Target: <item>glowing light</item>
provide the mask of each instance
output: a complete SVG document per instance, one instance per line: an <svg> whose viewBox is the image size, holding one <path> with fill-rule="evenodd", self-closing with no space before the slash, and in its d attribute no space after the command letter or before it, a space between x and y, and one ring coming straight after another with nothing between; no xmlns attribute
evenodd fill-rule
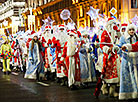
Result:
<svg viewBox="0 0 138 102"><path fill-rule="evenodd" d="M80 17L83 17L83 8L84 7L80 6Z"/></svg>
<svg viewBox="0 0 138 102"><path fill-rule="evenodd" d="M72 0L72 4L75 4L75 0Z"/></svg>

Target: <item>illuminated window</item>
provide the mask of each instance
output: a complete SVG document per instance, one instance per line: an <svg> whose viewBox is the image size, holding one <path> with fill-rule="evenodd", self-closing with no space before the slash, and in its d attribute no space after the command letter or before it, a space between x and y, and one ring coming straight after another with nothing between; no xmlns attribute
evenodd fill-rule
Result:
<svg viewBox="0 0 138 102"><path fill-rule="evenodd" d="M72 4L75 4L75 0L72 0Z"/></svg>
<svg viewBox="0 0 138 102"><path fill-rule="evenodd" d="M131 8L138 8L138 0L131 0Z"/></svg>
<svg viewBox="0 0 138 102"><path fill-rule="evenodd" d="M83 17L83 8L84 7L80 6L80 17Z"/></svg>
<svg viewBox="0 0 138 102"><path fill-rule="evenodd" d="M119 9L121 9L121 1L119 1Z"/></svg>
<svg viewBox="0 0 138 102"><path fill-rule="evenodd" d="M78 3L80 1L78 0L72 0L72 4Z"/></svg>

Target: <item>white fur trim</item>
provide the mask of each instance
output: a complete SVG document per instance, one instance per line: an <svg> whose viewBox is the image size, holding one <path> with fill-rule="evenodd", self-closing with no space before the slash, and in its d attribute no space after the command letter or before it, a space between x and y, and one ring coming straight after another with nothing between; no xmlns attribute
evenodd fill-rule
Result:
<svg viewBox="0 0 138 102"><path fill-rule="evenodd" d="M64 59L64 57L60 57L62 58L59 60L63 61Z"/></svg>
<svg viewBox="0 0 138 102"><path fill-rule="evenodd" d="M72 32L70 32L69 35L74 35L72 36L77 37L77 34L76 34Z"/></svg>
<svg viewBox="0 0 138 102"><path fill-rule="evenodd" d="M119 81L119 79L117 78L113 78L111 79L102 79L107 83L118 83Z"/></svg>
<svg viewBox="0 0 138 102"><path fill-rule="evenodd" d="M36 33L32 35L34 36L33 37L37 36L38 38L38 34Z"/></svg>
<svg viewBox="0 0 138 102"><path fill-rule="evenodd" d="M133 92L131 93L119 93L119 100L123 100L134 99L138 98L138 92Z"/></svg>
<svg viewBox="0 0 138 102"><path fill-rule="evenodd" d="M47 43L45 43L44 46L47 47L48 47Z"/></svg>
<svg viewBox="0 0 138 102"><path fill-rule="evenodd" d="M33 58L31 57L27 58L30 60Z"/></svg>
<svg viewBox="0 0 138 102"><path fill-rule="evenodd" d="M112 49L112 51L115 55L115 51L119 52L120 50L121 49L117 46L114 46Z"/></svg>
<svg viewBox="0 0 138 102"><path fill-rule="evenodd" d="M60 53L58 53L58 57L61 57L63 55Z"/></svg>
<svg viewBox="0 0 138 102"><path fill-rule="evenodd" d="M120 32L123 33L122 30L124 27L126 30L127 26L123 26L120 28Z"/></svg>
<svg viewBox="0 0 138 102"><path fill-rule="evenodd" d="M130 36L127 31L126 33L125 31L124 36L127 40Z"/></svg>
<svg viewBox="0 0 138 102"><path fill-rule="evenodd" d="M134 28L134 29L136 33L137 29L135 25L133 24L129 24L127 27L126 31L128 32L128 30Z"/></svg>
<svg viewBox="0 0 138 102"><path fill-rule="evenodd" d="M129 52L128 55L129 57L133 57L134 58L138 57L138 52Z"/></svg>
<svg viewBox="0 0 138 102"><path fill-rule="evenodd" d="M44 75L45 74L41 73L40 72L39 77L44 77Z"/></svg>
<svg viewBox="0 0 138 102"><path fill-rule="evenodd" d="M48 30L52 31L51 30L50 28L46 28L45 31Z"/></svg>
<svg viewBox="0 0 138 102"><path fill-rule="evenodd" d="M52 41L51 47L55 46L54 45Z"/></svg>
<svg viewBox="0 0 138 102"><path fill-rule="evenodd" d="M107 54L108 54L109 48L108 46L104 46L103 48L103 52Z"/></svg>

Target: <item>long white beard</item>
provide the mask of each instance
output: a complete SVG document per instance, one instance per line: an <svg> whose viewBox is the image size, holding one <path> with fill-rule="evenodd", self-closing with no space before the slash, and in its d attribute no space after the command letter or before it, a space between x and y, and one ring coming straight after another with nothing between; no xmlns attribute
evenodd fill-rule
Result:
<svg viewBox="0 0 138 102"><path fill-rule="evenodd" d="M47 33L43 34L43 35L46 41L48 41L50 38L52 41L53 35L50 33Z"/></svg>
<svg viewBox="0 0 138 102"><path fill-rule="evenodd" d="M61 45L63 44L67 41L68 35L66 33L62 32L57 35L59 36L57 36L60 41Z"/></svg>
<svg viewBox="0 0 138 102"><path fill-rule="evenodd" d="M114 41L112 42L113 44L117 35L116 31L113 29L111 28L113 27L108 26L106 27L107 31L107 32L111 38L111 41ZM112 35L109 34L110 32L111 34Z"/></svg>
<svg viewBox="0 0 138 102"><path fill-rule="evenodd" d="M77 47L75 43L76 43L76 39L75 41L74 37L70 37L68 38L67 49L67 56L71 56L75 54L76 48Z"/></svg>

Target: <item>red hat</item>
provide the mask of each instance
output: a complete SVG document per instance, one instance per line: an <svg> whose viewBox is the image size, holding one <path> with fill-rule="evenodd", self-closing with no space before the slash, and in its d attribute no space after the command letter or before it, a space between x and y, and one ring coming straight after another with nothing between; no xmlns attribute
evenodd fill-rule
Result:
<svg viewBox="0 0 138 102"><path fill-rule="evenodd" d="M37 32L33 31L32 30L31 35L32 35Z"/></svg>
<svg viewBox="0 0 138 102"><path fill-rule="evenodd" d="M67 30L67 32L70 32L70 30Z"/></svg>
<svg viewBox="0 0 138 102"><path fill-rule="evenodd" d="M124 23L122 24L120 25L122 26L128 26L128 24Z"/></svg>
<svg viewBox="0 0 138 102"><path fill-rule="evenodd" d="M126 29L128 25L129 24L124 23L122 24L121 25L120 31L122 32L122 29Z"/></svg>
<svg viewBox="0 0 138 102"><path fill-rule="evenodd" d="M110 25L111 24L116 23L115 19L111 17L110 19L109 17L106 25Z"/></svg>
<svg viewBox="0 0 138 102"><path fill-rule="evenodd" d="M65 25L61 24L60 23L59 27L65 27Z"/></svg>
<svg viewBox="0 0 138 102"><path fill-rule="evenodd" d="M58 26L59 29L64 28L65 30L65 25L61 24Z"/></svg>
<svg viewBox="0 0 138 102"><path fill-rule="evenodd" d="M115 19L111 17L112 18L108 18L108 21L113 20Z"/></svg>
<svg viewBox="0 0 138 102"><path fill-rule="evenodd" d="M46 26L45 29L51 29L51 26Z"/></svg>
<svg viewBox="0 0 138 102"><path fill-rule="evenodd" d="M71 30L70 32L69 30L69 35L73 35L73 36L77 37L77 36L76 32L75 32Z"/></svg>
<svg viewBox="0 0 138 102"><path fill-rule="evenodd" d="M81 32L79 31L77 31L78 37L81 37Z"/></svg>

